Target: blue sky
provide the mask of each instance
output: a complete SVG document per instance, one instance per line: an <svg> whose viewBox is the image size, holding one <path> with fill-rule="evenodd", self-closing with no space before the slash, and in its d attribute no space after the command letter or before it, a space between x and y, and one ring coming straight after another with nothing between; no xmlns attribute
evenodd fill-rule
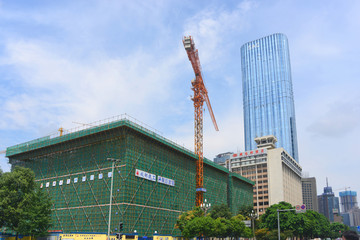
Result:
<svg viewBox="0 0 360 240"><path fill-rule="evenodd" d="M304 172L317 178L318 194L325 185L327 176L331 186L338 191L347 187L360 193L358 145L360 110L359 76L360 2L356 1L233 1L117 1L113 0L55 1L0 1L0 150L27 141L55 133L59 127L70 129L78 126L75 122L88 123L126 113L159 131L165 137L193 150L193 106L189 96L191 95L190 82L194 75L182 43L183 36L192 35L199 52L205 81L220 132L215 131L207 111L204 115L204 156L212 160L217 153L231 151L244 151L244 145L240 48L242 44L278 32L288 35L295 100L300 162ZM8 172L10 168L4 155L0 155L0 167Z"/></svg>

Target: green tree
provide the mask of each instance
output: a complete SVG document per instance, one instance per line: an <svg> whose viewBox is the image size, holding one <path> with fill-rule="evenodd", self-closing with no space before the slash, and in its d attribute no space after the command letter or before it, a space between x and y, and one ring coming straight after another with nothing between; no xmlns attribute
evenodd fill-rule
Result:
<svg viewBox="0 0 360 240"><path fill-rule="evenodd" d="M3 173L0 178L0 223L5 227L15 232L17 237L19 234L26 235L30 235L35 237L47 235L47 231L51 224L51 208L52 204L49 196L40 189L35 187L36 186L34 173L29 169L16 166L12 172Z"/></svg>
<svg viewBox="0 0 360 240"><path fill-rule="evenodd" d="M245 217L239 214L240 215L235 216L230 219L229 236L238 239L236 238L242 237L249 238L252 236L252 232L250 228L246 227L244 222L245 218Z"/></svg>
<svg viewBox="0 0 360 240"><path fill-rule="evenodd" d="M277 229L278 227L277 214L277 209L283 210L288 209L294 209L294 208L290 203L284 202L280 202L279 204L275 204L266 209L266 212L260 217L261 223L260 228L267 228L270 230ZM295 211L281 211L283 212L279 212L280 226L281 231L290 230L292 230L292 223L296 215Z"/></svg>
<svg viewBox="0 0 360 240"><path fill-rule="evenodd" d="M319 213L312 210L308 210L304 213L300 213L291 218L289 226L295 236L306 239L321 238L329 237L329 225L330 227L329 222L326 217Z"/></svg>
<svg viewBox="0 0 360 240"><path fill-rule="evenodd" d="M250 218L250 214L252 213L253 209L253 205L242 205L244 206L240 206L238 210L238 214L239 214L247 218Z"/></svg>
<svg viewBox="0 0 360 240"><path fill-rule="evenodd" d="M325 216L322 215L315 211L309 210L302 214L300 215L304 216L304 228L303 237L308 238L306 239L311 238L328 237L327 234L329 226L329 223Z"/></svg>
<svg viewBox="0 0 360 240"><path fill-rule="evenodd" d="M230 219L232 217L232 213L231 213L230 209L227 204L222 204L220 205L216 205L212 207L210 213L209 211L209 216L213 218L214 219L221 218Z"/></svg>
<svg viewBox="0 0 360 240"><path fill-rule="evenodd" d="M212 218L208 216L204 217L196 217L189 221L187 223L184 228L182 232L183 236L188 238L199 237L203 237L207 238L212 236L216 233L214 233L215 229L215 220Z"/></svg>
<svg viewBox="0 0 360 240"><path fill-rule="evenodd" d="M330 224L330 237L333 239L337 238L341 238L342 233L345 231L349 230L350 228L348 226L341 223L335 222L334 222Z"/></svg>
<svg viewBox="0 0 360 240"><path fill-rule="evenodd" d="M256 239L259 240L278 240L278 230L274 229L270 230L267 228L263 228L255 231ZM291 230L287 230L280 233L280 238L281 240L285 240L289 238L293 237L292 231Z"/></svg>
<svg viewBox="0 0 360 240"><path fill-rule="evenodd" d="M185 227L189 221L193 220L194 218L203 216L204 214L200 207L194 207L193 209L188 211L184 212L179 216L175 225L175 228L179 229L182 233L184 231Z"/></svg>
<svg viewBox="0 0 360 240"><path fill-rule="evenodd" d="M223 238L228 237L231 230L230 229L230 220L223 218L218 218L214 220L214 228L212 237Z"/></svg>

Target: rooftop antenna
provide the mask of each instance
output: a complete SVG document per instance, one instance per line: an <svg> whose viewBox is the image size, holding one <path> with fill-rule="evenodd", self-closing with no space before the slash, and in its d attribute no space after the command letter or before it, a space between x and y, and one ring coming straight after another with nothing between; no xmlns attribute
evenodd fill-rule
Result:
<svg viewBox="0 0 360 240"><path fill-rule="evenodd" d="M326 185L328 188L328 178L326 176Z"/></svg>

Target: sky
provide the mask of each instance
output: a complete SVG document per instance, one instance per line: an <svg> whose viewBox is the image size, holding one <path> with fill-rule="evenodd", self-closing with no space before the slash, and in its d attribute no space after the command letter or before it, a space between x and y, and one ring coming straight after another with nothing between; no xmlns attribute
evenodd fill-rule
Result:
<svg viewBox="0 0 360 240"><path fill-rule="evenodd" d="M348 189L360 193L358 143L360 132L360 44L360 1L354 0L341 1L329 0L310 1L274 0L246 0L242 1L202 0L197 1L135 0L130 1L112 0L72 0L56 1L14 0L10 1L0 0L0 151L14 145L52 134L57 134L60 126L67 130L110 117L126 114L149 126L165 137L193 151L194 139L194 113L191 84L194 74L182 43L182 37L192 35L198 50L205 83L220 132L215 131L206 108L204 115L204 156L212 160L218 153L244 151L244 136L240 48L245 43L275 33L284 33L288 38L290 51L299 151L299 162L306 176L316 177L318 194L322 193L328 177L328 183L336 193ZM8 160L3 153L0 157L0 166L3 171L10 171Z"/></svg>

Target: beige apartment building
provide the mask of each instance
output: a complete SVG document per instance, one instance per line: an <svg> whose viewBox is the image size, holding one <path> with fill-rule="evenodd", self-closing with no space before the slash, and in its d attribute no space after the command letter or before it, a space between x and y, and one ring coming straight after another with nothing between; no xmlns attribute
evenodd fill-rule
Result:
<svg viewBox="0 0 360 240"><path fill-rule="evenodd" d="M301 177L302 167L282 148L275 148L275 144L277 140L275 136L271 135L258 138L255 139L258 148L254 150L231 154L230 158L221 164L229 169L230 171L238 173L256 183L253 190L253 200L254 208L259 215L263 214L268 207L279 202L284 201L288 202L295 206L302 204L302 190Z"/></svg>

